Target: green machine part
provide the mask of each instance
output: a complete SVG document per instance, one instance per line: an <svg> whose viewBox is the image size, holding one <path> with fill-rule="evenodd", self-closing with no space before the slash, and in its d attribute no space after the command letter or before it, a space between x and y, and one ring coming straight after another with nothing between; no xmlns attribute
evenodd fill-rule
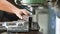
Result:
<svg viewBox="0 0 60 34"><path fill-rule="evenodd" d="M45 0L21 0L24 2L22 3L34 4L43 4L47 1Z"/></svg>

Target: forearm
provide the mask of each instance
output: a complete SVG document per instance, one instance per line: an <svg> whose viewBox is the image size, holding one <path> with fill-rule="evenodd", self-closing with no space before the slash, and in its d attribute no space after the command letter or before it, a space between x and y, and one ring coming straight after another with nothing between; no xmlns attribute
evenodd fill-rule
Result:
<svg viewBox="0 0 60 34"><path fill-rule="evenodd" d="M7 12L13 13L14 10L18 10L18 8L17 8L13 5L7 1L5 0L0 0L0 10L3 10Z"/></svg>

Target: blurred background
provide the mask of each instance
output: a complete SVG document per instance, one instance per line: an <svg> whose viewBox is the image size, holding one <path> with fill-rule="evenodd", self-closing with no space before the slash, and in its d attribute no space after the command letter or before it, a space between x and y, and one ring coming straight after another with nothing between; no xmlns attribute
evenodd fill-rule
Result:
<svg viewBox="0 0 60 34"><path fill-rule="evenodd" d="M59 26L60 26L60 0L37 0L37 1L36 0L29 0L29 1L26 0L24 1L24 0L22 2L21 5L17 5L20 4L19 1L16 1L14 2L14 1L10 1L10 0L7 1L11 2L14 5L19 8L26 9L26 8L23 8L24 6L28 6L27 9L28 7L30 8L29 6L33 6L38 8L35 8L35 13L34 12L32 12L33 21L35 21L36 22L37 21L40 28L39 30L39 32L42 32L43 34L60 34L60 27ZM0 21L4 22L4 21L17 21L19 18L16 15L13 15L9 13L6 13L6 12L0 12L0 16L2 16L0 17ZM24 2L28 4L27 5L23 3ZM33 4L33 3L36 3L36 4ZM23 7L21 5L24 5ZM35 1L35 2L32 1ZM28 9L31 10L31 9ZM17 3L19 3L17 4ZM37 4L37 3L39 3ZM36 16L38 16L36 17ZM29 2L29 3L28 2ZM37 6L38 6L38 7ZM32 10L33 11L33 10Z"/></svg>

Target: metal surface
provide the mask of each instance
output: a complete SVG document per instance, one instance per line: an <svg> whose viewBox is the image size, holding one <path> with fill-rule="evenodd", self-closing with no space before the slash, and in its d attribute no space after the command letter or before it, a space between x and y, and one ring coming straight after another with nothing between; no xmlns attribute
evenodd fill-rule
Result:
<svg viewBox="0 0 60 34"><path fill-rule="evenodd" d="M7 22L0 22L0 31L9 33L10 32L28 32L32 30L39 30L39 28L38 23L36 23L29 21L29 20L28 16L24 16L22 20L13 21ZM26 18L25 19L25 17L26 17Z"/></svg>
<svg viewBox="0 0 60 34"><path fill-rule="evenodd" d="M29 30L29 23L21 20L20 21L16 21L10 22L0 22L1 23L3 24L0 24L1 25L0 30L5 30L15 32L28 32Z"/></svg>
<svg viewBox="0 0 60 34"><path fill-rule="evenodd" d="M18 4L27 5L36 6L45 5L43 4L47 1L45 0L15 0L15 3Z"/></svg>
<svg viewBox="0 0 60 34"><path fill-rule="evenodd" d="M47 0L21 0L22 3L32 4L33 2L33 4L38 3L43 3Z"/></svg>
<svg viewBox="0 0 60 34"><path fill-rule="evenodd" d="M9 32L7 31L12 32L28 32L29 30L29 17L28 16L24 16L22 20L13 21L5 22L0 22L0 31L3 32Z"/></svg>
<svg viewBox="0 0 60 34"><path fill-rule="evenodd" d="M35 22L31 23L31 30L37 30L37 32L40 28L38 23L33 23Z"/></svg>

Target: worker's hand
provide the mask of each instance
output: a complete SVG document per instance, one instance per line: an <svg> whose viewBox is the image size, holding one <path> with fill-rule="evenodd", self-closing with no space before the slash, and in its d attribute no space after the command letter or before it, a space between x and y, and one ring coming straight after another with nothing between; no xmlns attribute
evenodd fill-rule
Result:
<svg viewBox="0 0 60 34"><path fill-rule="evenodd" d="M12 4L6 0L0 0L0 10L1 10L11 13L15 14L16 16L22 19L21 13L22 14L28 15L30 13L28 11L24 9L20 9L16 7ZM11 0L11 1L12 1L13 0Z"/></svg>
<svg viewBox="0 0 60 34"><path fill-rule="evenodd" d="M22 14L23 14L28 16L30 12L24 9L18 9L20 10L16 10L15 9L14 14L17 14L15 15L21 19L24 19L22 18Z"/></svg>

